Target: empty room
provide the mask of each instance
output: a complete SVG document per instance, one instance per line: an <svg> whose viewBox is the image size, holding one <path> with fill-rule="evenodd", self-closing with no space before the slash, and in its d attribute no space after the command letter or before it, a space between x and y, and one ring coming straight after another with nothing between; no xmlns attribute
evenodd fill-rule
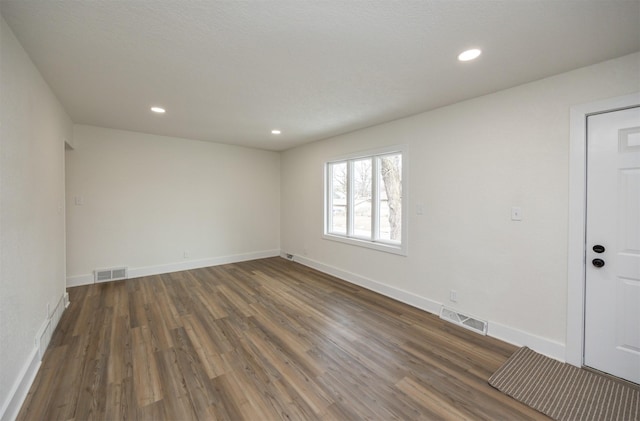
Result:
<svg viewBox="0 0 640 421"><path fill-rule="evenodd" d="M0 420L562 420L640 420L640 0L246 0L0 0Z"/></svg>

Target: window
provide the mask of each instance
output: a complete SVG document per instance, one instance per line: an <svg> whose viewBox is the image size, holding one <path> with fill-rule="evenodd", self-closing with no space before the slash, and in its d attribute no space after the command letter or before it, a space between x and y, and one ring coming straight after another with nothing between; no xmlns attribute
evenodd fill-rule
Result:
<svg viewBox="0 0 640 421"><path fill-rule="evenodd" d="M325 238L349 243L399 254L406 254L406 221L404 217L404 198L406 194L403 184L406 169L403 165L403 148L396 147L372 153L360 154L356 156L333 160L325 164L326 179Z"/></svg>

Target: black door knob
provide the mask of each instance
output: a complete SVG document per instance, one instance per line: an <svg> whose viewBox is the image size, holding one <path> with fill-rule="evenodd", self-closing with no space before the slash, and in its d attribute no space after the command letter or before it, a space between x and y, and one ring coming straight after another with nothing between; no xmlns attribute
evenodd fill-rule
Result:
<svg viewBox="0 0 640 421"><path fill-rule="evenodd" d="M603 253L605 251L605 247L601 245L594 245L593 247L593 251L596 253Z"/></svg>
<svg viewBox="0 0 640 421"><path fill-rule="evenodd" d="M593 259L592 262L593 266L600 268L604 266L605 264L604 260L597 258L595 259Z"/></svg>

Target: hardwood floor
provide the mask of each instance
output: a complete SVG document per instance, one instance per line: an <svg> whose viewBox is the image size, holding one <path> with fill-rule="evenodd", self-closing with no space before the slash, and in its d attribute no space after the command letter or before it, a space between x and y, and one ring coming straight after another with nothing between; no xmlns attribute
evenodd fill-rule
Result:
<svg viewBox="0 0 640 421"><path fill-rule="evenodd" d="M516 349L511 345L461 329L419 310L281 258L273 258L69 289L71 304L62 317L18 420L114 420L118 419L173 420L211 419L232 420L312 419L341 420L368 419L384 420L483 419L492 420L547 419L541 414L494 390L486 380Z"/></svg>

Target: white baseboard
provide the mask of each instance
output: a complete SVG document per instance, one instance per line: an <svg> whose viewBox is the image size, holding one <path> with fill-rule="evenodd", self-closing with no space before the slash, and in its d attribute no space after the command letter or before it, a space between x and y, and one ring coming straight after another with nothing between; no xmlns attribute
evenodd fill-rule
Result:
<svg viewBox="0 0 640 421"><path fill-rule="evenodd" d="M0 416L0 421L12 421L16 419L19 412L31 386L36 376L41 363L40 358L39 360L37 350L35 346L28 358L27 362L21 371L18 378L10 392L8 397L4 403Z"/></svg>
<svg viewBox="0 0 640 421"><path fill-rule="evenodd" d="M60 298L54 309L44 322L34 338L34 347L12 388L0 411L0 421L11 421L15 420L21 408L40 367L42 355L47 347L64 311L68 305L68 294L64 293Z"/></svg>
<svg viewBox="0 0 640 421"><path fill-rule="evenodd" d="M162 274L207 267L233 263L272 257L276 257L280 255L280 249L275 250L270 250L233 255L216 257L204 259L194 260L161 265L129 269L129 278L132 278Z"/></svg>
<svg viewBox="0 0 640 421"><path fill-rule="evenodd" d="M356 274L304 257L295 255L294 261L349 282L412 306L434 314L439 314L440 310L442 304L438 302L422 297L407 291L402 290Z"/></svg>
<svg viewBox="0 0 640 421"><path fill-rule="evenodd" d="M565 356L566 348L564 344L540 337L524 331L494 322L490 322L488 326L488 335L517 346L526 346L537 352L565 363Z"/></svg>
<svg viewBox="0 0 640 421"><path fill-rule="evenodd" d="M80 286L94 283L94 276L91 274L87 274L89 275L84 275L70 276L66 278L66 288Z"/></svg>
<svg viewBox="0 0 640 421"><path fill-rule="evenodd" d="M128 278L134 278L175 272L219 265L279 256L280 250L277 249L247 253L194 260L185 261L166 264L128 269ZM85 285L94 283L94 278L92 274L79 275L67 277L67 287Z"/></svg>
<svg viewBox="0 0 640 421"><path fill-rule="evenodd" d="M314 260L306 257L294 255L293 260L304 265L381 294L433 314L439 315L442 303L420 296L344 270ZM487 335L517 346L527 346L535 351L561 361L564 361L566 345L488 320L488 330ZM287 253L282 252L281 257L287 258Z"/></svg>

